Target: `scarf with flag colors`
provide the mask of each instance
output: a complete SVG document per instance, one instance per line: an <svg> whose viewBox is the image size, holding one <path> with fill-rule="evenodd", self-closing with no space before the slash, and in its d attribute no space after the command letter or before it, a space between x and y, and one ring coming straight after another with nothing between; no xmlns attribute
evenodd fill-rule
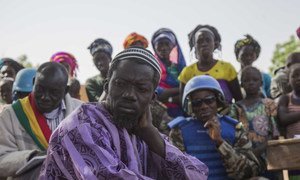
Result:
<svg viewBox="0 0 300 180"><path fill-rule="evenodd" d="M16 115L18 119L21 124L37 145L41 150L43 150L47 149L49 140L52 132L51 131L46 121L46 119L37 109L35 101L33 97L33 94L30 94L30 95L26 97L15 102L12 106Z"/></svg>

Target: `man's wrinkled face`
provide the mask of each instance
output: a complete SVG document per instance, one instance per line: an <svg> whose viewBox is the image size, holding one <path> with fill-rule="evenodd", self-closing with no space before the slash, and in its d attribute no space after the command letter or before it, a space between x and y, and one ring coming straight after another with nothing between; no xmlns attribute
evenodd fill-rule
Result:
<svg viewBox="0 0 300 180"><path fill-rule="evenodd" d="M203 122L206 122L211 119L217 114L217 110L218 108L217 103L216 96L214 92L210 90L197 90L193 92L192 92L190 96L192 107L193 112L197 118Z"/></svg>
<svg viewBox="0 0 300 180"><path fill-rule="evenodd" d="M108 94L107 99L108 107L113 116L113 120L117 126L130 130L138 125L139 120L145 111L151 101L154 94L154 71L150 66L143 64L139 64L133 61L137 60L122 60L118 65L118 67L114 70L110 79L108 83Z"/></svg>
<svg viewBox="0 0 300 180"><path fill-rule="evenodd" d="M43 74L38 72L36 76L36 78L33 90L34 94L34 96L38 110L42 113L48 113L52 111L57 108L60 104L65 95L67 86L66 79L68 77L61 77L63 73L57 73L53 75Z"/></svg>

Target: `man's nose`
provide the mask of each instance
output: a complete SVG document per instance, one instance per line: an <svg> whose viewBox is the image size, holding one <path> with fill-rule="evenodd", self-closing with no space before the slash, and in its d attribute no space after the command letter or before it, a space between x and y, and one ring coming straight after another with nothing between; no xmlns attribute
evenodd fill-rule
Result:
<svg viewBox="0 0 300 180"><path fill-rule="evenodd" d="M41 99L45 100L49 100L50 98L49 93L50 92L47 91L43 92L43 93L41 97Z"/></svg>
<svg viewBox="0 0 300 180"><path fill-rule="evenodd" d="M127 89L126 87L122 95L124 98L131 100L135 100L136 96L135 98L135 94L134 87L129 85L128 84Z"/></svg>

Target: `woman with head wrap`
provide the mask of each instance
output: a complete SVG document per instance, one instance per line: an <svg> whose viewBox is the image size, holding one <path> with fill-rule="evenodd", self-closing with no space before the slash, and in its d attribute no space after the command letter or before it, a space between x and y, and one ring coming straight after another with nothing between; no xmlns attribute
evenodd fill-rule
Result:
<svg viewBox="0 0 300 180"><path fill-rule="evenodd" d="M14 79L16 75L18 72L19 71L25 67L16 61L12 59L8 58L2 58L0 61L0 71L1 77L10 77Z"/></svg>
<svg viewBox="0 0 300 180"><path fill-rule="evenodd" d="M147 39L143 36L135 32L134 32L130 34L129 34L126 38L123 44L124 48L125 49L129 49L127 48L132 47L134 46L146 48L148 47L148 43Z"/></svg>
<svg viewBox="0 0 300 180"><path fill-rule="evenodd" d="M261 48L259 44L253 37L249 35L244 35L246 36L246 38L238 40L235 44L235 53L237 61L240 62L241 66L241 68L240 72L247 66L252 66L252 64L256 61L260 54ZM262 86L262 92L264 97L271 97L270 90L271 81L271 77L269 74L262 72L263 85ZM239 73L239 80L240 78L240 74L242 73Z"/></svg>
<svg viewBox="0 0 300 180"><path fill-rule="evenodd" d="M237 101L242 99L242 95L241 93L236 71L232 64L228 62L219 59L215 59L213 56L214 51L217 49L221 50L221 37L216 28L212 26L208 25L199 25L189 33L189 43L191 51L195 57L197 61L189 66L183 69L183 70L178 78L180 82L180 90L182 94L186 83L195 76L200 75L209 75L215 78L219 83L224 93L225 97L227 103L232 103L233 97Z"/></svg>
<svg viewBox="0 0 300 180"><path fill-rule="evenodd" d="M160 67L162 70L162 76L159 85L157 89L158 95L158 99L165 104L168 108L168 114L172 117L176 117L182 115L183 111L180 105L179 90L179 85L178 76L186 65L185 59L184 58L180 47L176 37L173 31L169 29L165 28L161 28L155 32L152 38L151 42L155 53L155 57L159 60Z"/></svg>
<svg viewBox="0 0 300 180"><path fill-rule="evenodd" d="M100 74L97 75L86 80L86 90L89 101L90 102L97 102L99 99L103 91L104 80L106 79L108 70L109 68L109 64L112 58L112 55L113 49L111 45L107 40L100 38L94 41L88 48L93 58L93 62L97 69L99 70Z"/></svg>
<svg viewBox="0 0 300 180"><path fill-rule="evenodd" d="M67 70L69 74L69 78L70 77L72 78L77 76L76 72L78 69L78 64L76 59L72 54L65 52L56 52L58 53L53 54L51 58L50 59L51 62L57 62L62 64Z"/></svg>
<svg viewBox="0 0 300 180"><path fill-rule="evenodd" d="M78 64L76 59L72 54L65 52L58 52L54 54L53 54L51 58L50 59L51 62L56 62L61 64L67 69L68 73L68 81L69 91L68 91L71 97L79 99L78 98L78 96L72 93L72 90L71 85L73 88L72 83L72 82L77 81L79 82L79 90L80 88L80 82L76 79L77 73L76 73L78 69Z"/></svg>

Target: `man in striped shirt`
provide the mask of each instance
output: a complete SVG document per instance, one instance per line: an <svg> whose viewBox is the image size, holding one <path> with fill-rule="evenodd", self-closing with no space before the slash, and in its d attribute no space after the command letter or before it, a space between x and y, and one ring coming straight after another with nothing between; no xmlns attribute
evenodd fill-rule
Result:
<svg viewBox="0 0 300 180"><path fill-rule="evenodd" d="M16 176L16 172L32 158L39 155L44 154L48 147L49 139L52 133L63 119L82 103L82 102L69 96L67 83L68 81L68 75L65 67L58 63L52 62L48 62L43 64L38 68L34 84L33 92L26 97L17 101L3 110L3 111L0 115L0 176L5 177ZM28 174L33 175L32 170L24 174L21 174L22 178Z"/></svg>

